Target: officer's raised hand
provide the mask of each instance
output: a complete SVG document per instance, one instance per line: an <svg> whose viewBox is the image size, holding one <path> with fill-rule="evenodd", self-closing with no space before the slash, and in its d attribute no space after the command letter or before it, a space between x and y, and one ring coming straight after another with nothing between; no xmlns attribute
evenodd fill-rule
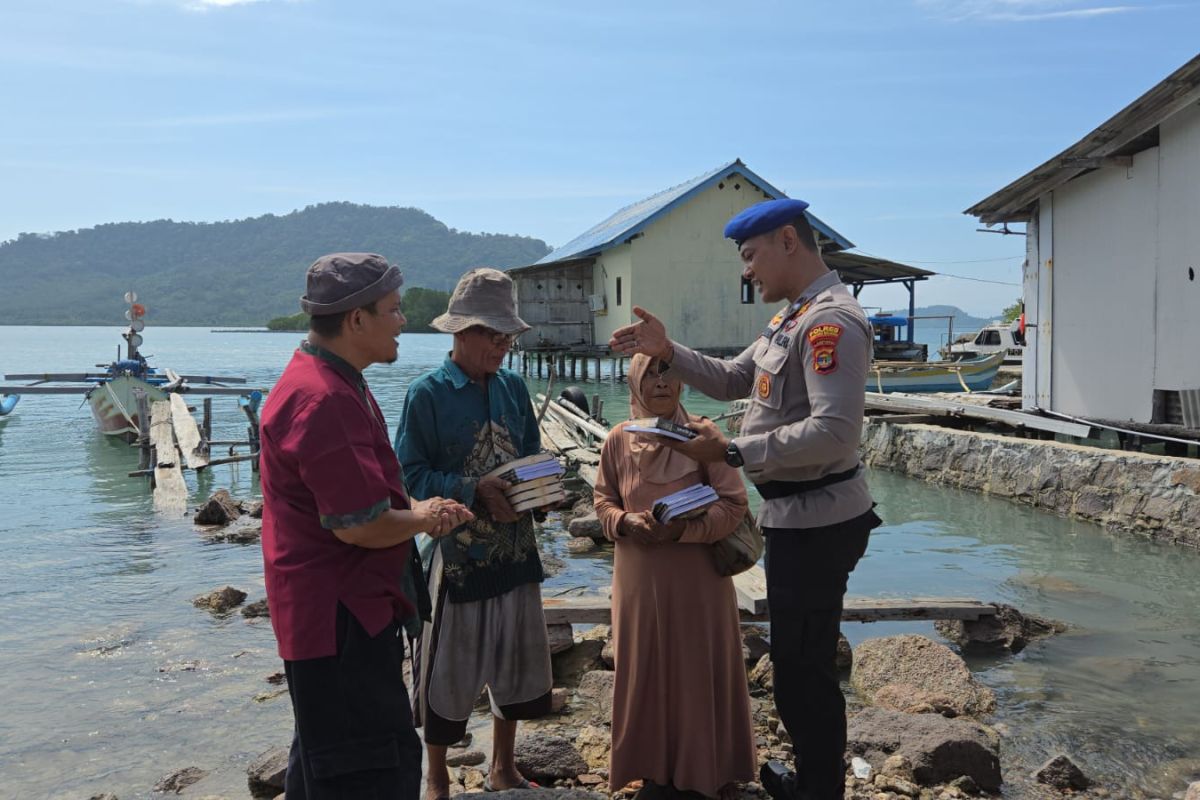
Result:
<svg viewBox="0 0 1200 800"><path fill-rule="evenodd" d="M708 418L702 418L698 421L689 422L687 426L699 434L686 442L668 440L664 440L663 444L699 462L706 463L711 463L725 460L726 452L730 442L722 433L718 425Z"/></svg>
<svg viewBox="0 0 1200 800"><path fill-rule="evenodd" d="M649 312L638 306L634 306L633 313L642 321L617 329L608 343L615 352L630 355L639 353L668 361L672 352L672 346L663 323Z"/></svg>

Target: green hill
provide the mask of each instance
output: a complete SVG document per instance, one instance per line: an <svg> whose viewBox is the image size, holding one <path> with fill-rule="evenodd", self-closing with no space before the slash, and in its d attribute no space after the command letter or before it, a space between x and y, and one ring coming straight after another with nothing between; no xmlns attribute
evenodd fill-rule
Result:
<svg viewBox="0 0 1200 800"><path fill-rule="evenodd" d="M212 223L173 222L111 223L87 229L49 234L24 234L0 245L0 319L6 324L120 324L124 310L123 293L133 288L148 309L147 322L162 325L263 325L269 318L296 313L307 267L318 255L340 251L379 252L404 270L406 286L450 290L465 270L482 265L506 268L535 262L550 250L542 240L519 236L465 233L452 229L419 209L326 203L281 216L269 215L243 220Z"/></svg>

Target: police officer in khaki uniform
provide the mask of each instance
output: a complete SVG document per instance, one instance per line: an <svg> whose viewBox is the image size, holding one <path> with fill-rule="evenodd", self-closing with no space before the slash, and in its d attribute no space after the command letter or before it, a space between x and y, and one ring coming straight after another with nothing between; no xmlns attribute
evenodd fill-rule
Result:
<svg viewBox="0 0 1200 800"><path fill-rule="evenodd" d="M821 258L802 200L766 200L745 210L728 222L724 235L737 243L745 277L757 286L765 303L788 301L755 342L730 362L705 356L670 340L662 323L640 307L633 310L642 321L617 330L609 344L620 353L643 353L663 359L684 382L721 401L750 397L740 435L729 441L709 419L694 425L700 435L676 449L702 462L724 461L743 468L764 499L758 519L766 538L766 564L775 701L779 716L795 742L796 772L790 773L776 761L762 767L763 784L777 800L840 800L844 795L845 706L836 665L836 650L847 579L866 549L869 532L879 524L858 455L868 370L872 355L871 330L861 306Z"/></svg>

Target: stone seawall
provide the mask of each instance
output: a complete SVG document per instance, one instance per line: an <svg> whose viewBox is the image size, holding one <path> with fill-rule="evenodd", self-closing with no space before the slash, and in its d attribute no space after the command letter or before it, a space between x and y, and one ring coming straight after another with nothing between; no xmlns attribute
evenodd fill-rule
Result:
<svg viewBox="0 0 1200 800"><path fill-rule="evenodd" d="M931 425L874 423L864 427L862 442L864 463L925 480L1009 498L1049 511L1200 549L1200 460L1112 450L947 429Z"/></svg>

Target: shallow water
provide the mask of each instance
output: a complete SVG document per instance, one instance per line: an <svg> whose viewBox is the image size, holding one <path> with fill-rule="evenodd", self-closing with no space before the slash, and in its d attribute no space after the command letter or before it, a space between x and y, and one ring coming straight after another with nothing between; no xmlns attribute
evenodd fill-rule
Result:
<svg viewBox="0 0 1200 800"><path fill-rule="evenodd" d="M262 598L261 555L257 545L206 544L187 519L156 516L144 480L125 477L137 465L136 451L96 434L88 409L75 398L27 396L0 430L0 536L5 544L0 574L0 798L83 798L104 790L128 798L148 798L157 779L189 764L211 771L190 793L246 797L244 767L260 752L290 740L289 702L265 678L280 669L269 624L232 615L221 620L191 606L191 598L228 583ZM981 680L997 691L1008 775L1059 750L1070 752L1091 775L1163 797L1182 790L1200 762L1200 554L1046 515L1016 504L874 471L870 477L884 523L851 581L850 593L861 596L963 595L1008 603L1070 624L1068 633L1035 643L1016 657L972 661ZM144 347L156 364L181 371L237 373L269 386L299 340L299 334L210 333L207 329L150 329ZM118 328L7 328L0 349L0 371L82 370L114 355ZM407 382L442 359L450 338L438 335L405 335L397 365L372 367L367 376L389 420L396 421ZM605 556L569 557L553 524L544 533L545 549L569 564L544 587L548 595L607 583L611 565ZM224 485L240 498L257 495L256 479L247 467L221 466L201 480L188 476L193 502ZM216 438L244 436L244 423L230 398L217 398L214 425ZM851 641L909 631L933 634L929 623L846 625ZM605 415L614 422L626 416L624 387L609 381L583 387L606 398ZM690 394L685 401L693 413L718 413L724 406Z"/></svg>

